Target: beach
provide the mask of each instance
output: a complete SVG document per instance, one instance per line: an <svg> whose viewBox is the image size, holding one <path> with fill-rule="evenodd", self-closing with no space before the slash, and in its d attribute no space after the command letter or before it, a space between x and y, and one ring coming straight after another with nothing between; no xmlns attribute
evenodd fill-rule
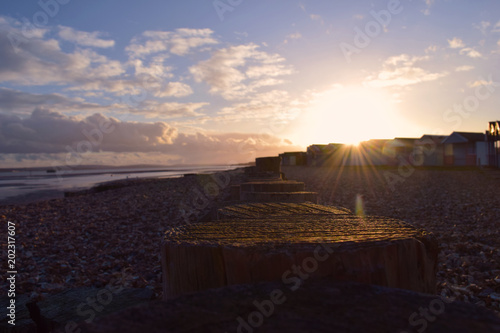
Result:
<svg viewBox="0 0 500 333"><path fill-rule="evenodd" d="M196 221L207 214L229 194L229 185L238 182L242 174L240 169L212 174L189 175L179 178L157 179L133 179L110 183L96 192L83 191L68 197L23 204L0 206L0 218L5 229L8 220L16 224L16 265L18 270L16 287L18 294L28 294L36 300L72 287L101 287L112 284L128 287L147 287L153 289L157 297L161 297L161 270L159 258L160 243L164 233L168 228ZM6 229L0 242L6 248ZM0 289L7 290L7 281L3 280Z"/></svg>
<svg viewBox="0 0 500 333"><path fill-rule="evenodd" d="M364 214L397 218L434 233L440 246L437 280L438 294L445 296L455 296L460 300L487 307L498 312L500 307L500 170L486 169L447 169L443 168L427 169L419 169L411 167L376 168L371 167L335 169L292 166L282 168L287 178L306 182L306 190L319 192L319 204L342 206L356 211L356 198L362 197Z"/></svg>
<svg viewBox="0 0 500 333"><path fill-rule="evenodd" d="M16 223L17 264L18 270L16 287L19 294L27 294L38 300L69 288L114 285L153 289L156 299L161 297L160 243L166 230L209 217L215 208L222 206L230 194L229 187L242 181L244 175L241 169L209 175L188 175L180 178L164 179L137 179L124 181L117 186L107 186L98 191L82 192L73 196L26 204L0 206L0 218L5 226L7 220ZM438 294L458 295L458 299L499 311L500 307L500 259L500 200L498 193L500 182L500 170L431 170L417 169L403 174L398 168L355 168L335 169L291 166L281 168L287 178L306 182L306 190L319 192L319 204L342 206L356 212L356 197L360 208L360 197L365 214L398 218L434 233L440 246L438 269ZM7 281L2 281L1 290L7 290ZM6 239L0 239L4 248Z"/></svg>

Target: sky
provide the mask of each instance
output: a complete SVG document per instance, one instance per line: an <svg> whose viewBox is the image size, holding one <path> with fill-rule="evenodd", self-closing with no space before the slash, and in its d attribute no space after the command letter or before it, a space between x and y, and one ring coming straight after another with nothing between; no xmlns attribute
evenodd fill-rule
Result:
<svg viewBox="0 0 500 333"><path fill-rule="evenodd" d="M347 1L307 0L246 1L242 0L173 1L91 0L4 0L0 6L0 167L71 166L93 164L118 165L141 164L227 164L248 162L259 156L272 156L287 151L303 151L311 144L342 143L354 144L369 139L390 139L396 137L420 137L424 134L449 134L453 131L485 132L488 122L500 119L500 1L432 0Z"/></svg>

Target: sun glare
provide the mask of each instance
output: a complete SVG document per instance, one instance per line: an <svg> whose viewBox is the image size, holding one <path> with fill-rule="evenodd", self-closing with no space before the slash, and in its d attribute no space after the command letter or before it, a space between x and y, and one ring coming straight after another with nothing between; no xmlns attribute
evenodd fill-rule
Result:
<svg viewBox="0 0 500 333"><path fill-rule="evenodd" d="M392 102L390 96L384 92L374 88L347 86L349 87L336 87L316 96L310 108L302 114L300 128L295 132L301 137L296 137L297 141L307 145L315 143L342 143L357 146L360 142L372 139L393 138L398 131L398 127L405 122L397 113L396 104Z"/></svg>

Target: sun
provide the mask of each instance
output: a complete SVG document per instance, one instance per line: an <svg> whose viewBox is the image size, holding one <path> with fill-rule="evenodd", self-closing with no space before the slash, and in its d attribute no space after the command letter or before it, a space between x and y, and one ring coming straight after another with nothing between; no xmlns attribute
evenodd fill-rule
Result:
<svg viewBox="0 0 500 333"><path fill-rule="evenodd" d="M373 139L394 138L405 121L397 111L396 105L390 95L379 89L360 86L341 86L337 85L315 96L310 104L310 108L301 115L300 126L296 132L297 141L307 145L315 143L342 143L356 146L363 141Z"/></svg>

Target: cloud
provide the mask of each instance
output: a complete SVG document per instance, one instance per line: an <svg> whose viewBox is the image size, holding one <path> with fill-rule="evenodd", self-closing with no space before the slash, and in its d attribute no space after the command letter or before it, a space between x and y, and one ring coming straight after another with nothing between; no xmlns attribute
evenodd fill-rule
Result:
<svg viewBox="0 0 500 333"><path fill-rule="evenodd" d="M273 90L268 92L257 94L248 102L236 103L230 106L222 108L218 113L219 116L216 120L226 123L253 120L259 120L267 123L271 122L276 123L282 121L288 121L295 118L299 112L299 108L295 100L293 100L287 91L279 90Z"/></svg>
<svg viewBox="0 0 500 333"><path fill-rule="evenodd" d="M435 73L430 72L420 67L416 66L416 63L423 61L428 60L428 56L423 57L411 56L407 54L401 54L401 55L388 58L383 65L383 69L376 75L368 76L363 83L372 87L401 87L429 81L434 81L449 74L447 72Z"/></svg>
<svg viewBox="0 0 500 333"><path fill-rule="evenodd" d="M292 68L284 64L285 59L276 54L270 54L258 50L258 46L254 44L232 46L222 49L216 50L210 59L202 61L188 69L197 82L206 82L210 87L210 93L215 94L219 94L226 99L232 99L245 98L259 88L265 86L270 86L279 84L283 81L275 77L292 74Z"/></svg>
<svg viewBox="0 0 500 333"><path fill-rule="evenodd" d="M25 85L70 84L77 84L94 80L109 79L123 74L125 70L121 63L107 58L89 49L78 49L72 53L66 53L61 50L58 40L51 39L45 40L37 38L32 38L28 41L12 46L11 41L11 31L0 28L0 71L0 82L10 82ZM17 34L21 32L14 29Z"/></svg>
<svg viewBox="0 0 500 333"><path fill-rule="evenodd" d="M425 9L421 11L424 15L430 15L430 9L433 5L434 4L434 0L424 0L425 4L426 4L426 8Z"/></svg>
<svg viewBox="0 0 500 333"><path fill-rule="evenodd" d="M465 45L461 39L457 37L452 38L454 39L448 40L449 46L449 47L454 49L455 48L461 48L465 47Z"/></svg>
<svg viewBox="0 0 500 333"><path fill-rule="evenodd" d="M107 161L110 155L117 154L123 158L130 158L132 152L137 162L137 156L143 157L160 155L167 156L163 162L168 164L168 159L175 159L180 163L231 163L252 161L256 156L276 155L283 151L301 149L280 138L266 134L242 133L205 133L199 132L191 134L178 133L177 129L164 122L147 123L125 122L98 114L82 118L66 116L60 113L42 109L36 109L29 118L24 119L14 116L0 115L0 153L12 159L17 159L25 165L35 160L42 160L46 165L55 164L77 165L94 163L104 156ZM113 164L124 164L122 158ZM145 158L140 161L146 164Z"/></svg>
<svg viewBox="0 0 500 333"><path fill-rule="evenodd" d="M488 80L480 79L482 80L478 80L471 82L470 81L467 85L471 88L473 88L481 86L496 86L500 85L498 83L493 81L492 79Z"/></svg>
<svg viewBox="0 0 500 333"><path fill-rule="evenodd" d="M491 25L491 23L487 21L482 21L478 24L473 24L473 27L479 30L484 36L485 34L486 36L487 30Z"/></svg>
<svg viewBox="0 0 500 333"><path fill-rule="evenodd" d="M176 129L163 122L149 123L122 122L116 119L97 114L83 118L66 116L61 113L39 108L32 112L30 117L25 119L15 116L0 115L0 153L60 153L75 150L85 154L88 150L97 151L131 152L136 151L152 151L162 146L169 145L177 135ZM105 133L100 128L106 128ZM95 143L90 146L87 142Z"/></svg>
<svg viewBox="0 0 500 333"><path fill-rule="evenodd" d="M98 104L84 102L77 99L71 99L60 94L34 94L11 89L3 88L0 87L0 111L7 112L11 114L30 114L34 108L43 106L49 108L57 110L65 110L69 109L80 110L101 110L105 108Z"/></svg>
<svg viewBox="0 0 500 333"><path fill-rule="evenodd" d="M466 65L462 66L460 66L455 69L456 73L457 72L469 71L475 68L474 66Z"/></svg>
<svg viewBox="0 0 500 333"><path fill-rule="evenodd" d="M491 31L492 32L500 32L500 21L498 21L493 27Z"/></svg>
<svg viewBox="0 0 500 333"><path fill-rule="evenodd" d="M435 45L430 45L430 46L426 48L424 52L427 54L429 53L433 53L437 51L438 47Z"/></svg>
<svg viewBox="0 0 500 333"><path fill-rule="evenodd" d="M135 107L130 107L126 105L114 105L121 110L121 112L140 114L148 118L170 118L193 117L201 116L202 114L196 111L210 104L205 102L193 103L163 102L161 102L156 100L148 99L141 102Z"/></svg>
<svg viewBox="0 0 500 333"><path fill-rule="evenodd" d="M81 31L74 30L73 28L64 26L59 26L59 37L66 41L73 42L79 45L86 46L101 48L106 48L113 47L116 43L112 40L108 40L100 39L99 36L103 34L99 32L92 32L92 33Z"/></svg>
<svg viewBox="0 0 500 333"><path fill-rule="evenodd" d="M288 43L289 40L294 40L301 39L302 37L302 35L298 32L297 32L287 35L284 41L285 44Z"/></svg>
<svg viewBox="0 0 500 333"><path fill-rule="evenodd" d="M457 37L452 38L454 39L448 40L449 47L453 49L458 49L458 48L462 49L459 52L460 55L464 55L464 54L472 58L478 58L482 57L482 54L476 50L472 48L468 47L466 47L465 43L459 38Z"/></svg>
<svg viewBox="0 0 500 333"><path fill-rule="evenodd" d="M476 50L472 48L467 47L460 50L459 53L461 55L465 54L466 55L469 57L474 58L481 58L482 56L482 54Z"/></svg>
<svg viewBox="0 0 500 333"><path fill-rule="evenodd" d="M213 32L211 29L194 29L180 28L173 31L145 31L141 36L134 38L129 46L127 46L126 50L132 59L139 58L143 58L149 55L161 52L166 52L181 56L188 54L191 50L202 46L218 44L219 42L212 36Z"/></svg>
<svg viewBox="0 0 500 333"><path fill-rule="evenodd" d="M155 93L156 98L157 97L184 97L193 94L193 91L190 86L184 83L180 82L170 82L166 84L166 85L162 90Z"/></svg>

